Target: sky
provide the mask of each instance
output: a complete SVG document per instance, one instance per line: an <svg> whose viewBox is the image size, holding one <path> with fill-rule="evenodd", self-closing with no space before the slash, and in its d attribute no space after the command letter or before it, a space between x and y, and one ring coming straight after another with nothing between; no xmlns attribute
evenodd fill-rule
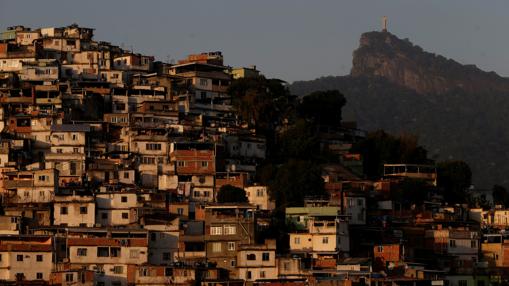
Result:
<svg viewBox="0 0 509 286"><path fill-rule="evenodd" d="M109 42L144 54L156 56L156 60L166 61L182 59L189 54L210 51L222 51L226 65L237 67L255 65L268 77L275 77L289 82L314 79L323 76L348 74L351 68L352 54L362 33L381 29L381 16L388 16L388 30L401 38L407 38L424 49L456 60L464 64L474 64L487 71L494 71L503 76L509 76L509 37L507 36L509 0L479 0L334 0L328 1L274 0L238 1L232 0L175 1L161 0L124 0L120 1L96 0L52 0L46 1L0 0L0 31L15 25L24 25L32 28L65 26L74 23L95 29L95 39Z"/></svg>

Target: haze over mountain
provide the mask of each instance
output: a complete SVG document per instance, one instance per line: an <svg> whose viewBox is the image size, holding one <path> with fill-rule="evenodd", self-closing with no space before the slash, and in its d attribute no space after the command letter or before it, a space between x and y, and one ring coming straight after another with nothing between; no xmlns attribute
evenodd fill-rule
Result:
<svg viewBox="0 0 509 286"><path fill-rule="evenodd" d="M489 188L494 184L509 185L509 147L509 124L509 79L500 76L493 72L485 72L472 65L463 65L451 59L426 52L406 39L401 39L388 32L368 32L361 36L359 48L353 52L353 65L350 75L324 77L309 81L294 82L290 87L293 93L303 95L319 90L338 89L346 96L347 104L343 109L344 119L357 121L360 128L370 131L382 129L395 134L410 133L419 136L419 140L428 150L431 158L439 160L464 160L469 163L474 175L474 182L477 186Z"/></svg>

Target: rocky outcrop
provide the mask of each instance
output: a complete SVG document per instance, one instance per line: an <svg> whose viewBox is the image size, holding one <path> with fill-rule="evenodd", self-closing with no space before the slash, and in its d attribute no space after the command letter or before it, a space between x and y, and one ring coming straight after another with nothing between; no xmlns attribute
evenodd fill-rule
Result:
<svg viewBox="0 0 509 286"><path fill-rule="evenodd" d="M387 32L370 32L362 35L359 48L354 52L353 64L351 75L335 77L325 77L305 82L295 82L289 87L294 94L303 95L319 90L339 89L345 96L347 103L342 112L345 120L356 120L360 128L370 131L383 129L394 134L410 133L418 136L420 141L426 148L430 157L439 161L451 159L465 160L473 170L474 183L478 186L489 188L495 184L501 184L509 188L509 136L507 109L509 111L509 80L491 72L485 72L473 66L463 65L453 60L424 51L407 40L402 40Z"/></svg>
<svg viewBox="0 0 509 286"><path fill-rule="evenodd" d="M351 76L372 76L383 77L391 82L414 90L421 94L443 94L458 89L462 90L468 93L503 92L509 92L509 79L501 77L493 72L485 72L473 65L463 65L455 61L441 56L426 52L418 46L414 45L407 39L403 40L388 32L369 32L362 34L359 48L353 52L353 65L351 71Z"/></svg>

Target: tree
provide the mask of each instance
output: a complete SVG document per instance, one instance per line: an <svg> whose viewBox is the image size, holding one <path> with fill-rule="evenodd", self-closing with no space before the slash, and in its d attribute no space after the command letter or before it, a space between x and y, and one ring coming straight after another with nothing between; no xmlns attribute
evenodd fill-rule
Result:
<svg viewBox="0 0 509 286"><path fill-rule="evenodd" d="M228 89L228 93L232 98L232 102L240 117L258 132L263 134L274 128L274 126L282 118L279 118L285 114L285 110L289 102L290 96L288 89L282 85L283 81L276 79L267 79L262 76L250 78L241 78L233 81Z"/></svg>
<svg viewBox="0 0 509 286"><path fill-rule="evenodd" d="M413 204L420 205L427 199L430 193L434 189L424 180L405 178L394 188L391 188L391 199L399 202L403 204L408 206Z"/></svg>
<svg viewBox="0 0 509 286"><path fill-rule="evenodd" d="M365 139L358 142L352 147L352 153L361 153L363 160L363 166L364 174L369 178L380 178L383 174L383 165L396 163L405 164L429 164L434 163L427 156L427 150L418 145L417 137L410 135L393 136L382 130L369 133Z"/></svg>
<svg viewBox="0 0 509 286"><path fill-rule="evenodd" d="M319 141L316 134L316 130L312 124L304 120L300 119L286 131L281 134L277 143L277 155L282 162L286 161L290 158L305 159L310 159L317 156L320 151Z"/></svg>
<svg viewBox="0 0 509 286"><path fill-rule="evenodd" d="M305 196L326 196L327 194L324 188L324 182L321 176L321 168L311 161L298 160L292 159L286 163L279 166L272 179L269 183L269 190L271 198L275 200L278 207L289 206L302 206Z"/></svg>
<svg viewBox="0 0 509 286"><path fill-rule="evenodd" d="M222 203L243 203L248 202L248 198L247 198L245 190L231 185L223 185L219 190L217 196L217 202Z"/></svg>
<svg viewBox="0 0 509 286"><path fill-rule="evenodd" d="M447 202L454 203L462 203L466 202L468 198L467 189L471 186L472 174L471 170L469 166L466 162L462 161L446 161L438 164L437 173L437 186L443 189L444 198Z"/></svg>
<svg viewBox="0 0 509 286"><path fill-rule="evenodd" d="M509 194L506 189L502 186L498 185L494 185L492 189L493 202L496 204L499 204L504 206L508 206L509 204Z"/></svg>
<svg viewBox="0 0 509 286"><path fill-rule="evenodd" d="M341 109L345 105L346 101L345 97L337 90L329 90L325 91L320 91L314 92L302 98L302 102L298 106L298 112L301 117L312 120L317 124L335 126L340 126L342 117Z"/></svg>

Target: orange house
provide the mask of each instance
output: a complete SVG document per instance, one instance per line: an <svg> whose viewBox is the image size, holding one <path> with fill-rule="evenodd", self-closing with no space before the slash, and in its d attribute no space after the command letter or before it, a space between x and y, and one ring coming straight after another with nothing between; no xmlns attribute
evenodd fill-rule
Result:
<svg viewBox="0 0 509 286"><path fill-rule="evenodd" d="M403 246L399 244L381 244L379 245L375 245L373 250L374 264L374 268L378 271L386 268L389 263L393 263L396 264L403 259Z"/></svg>

